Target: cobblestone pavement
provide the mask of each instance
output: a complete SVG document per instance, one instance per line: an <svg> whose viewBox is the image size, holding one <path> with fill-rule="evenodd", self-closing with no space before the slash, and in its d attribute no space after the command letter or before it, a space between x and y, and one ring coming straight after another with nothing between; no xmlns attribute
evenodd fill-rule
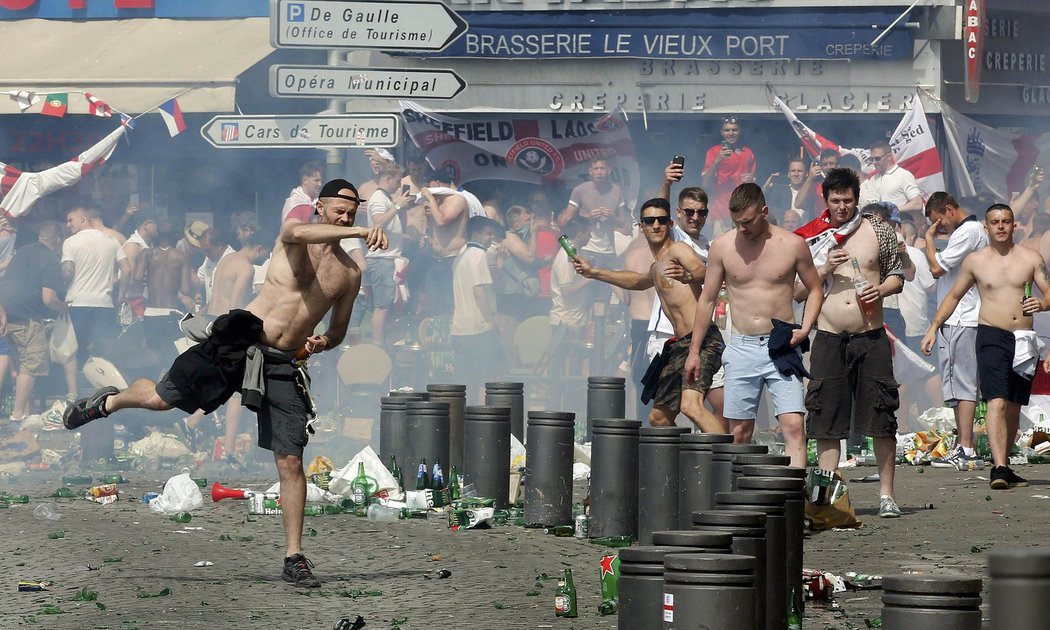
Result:
<svg viewBox="0 0 1050 630"><path fill-rule="evenodd" d="M167 475L131 473L118 502L104 507L85 500L41 499L60 485L57 473L28 473L0 489L30 495L31 503L0 510L2 532L0 586L7 595L0 627L81 628L333 628L340 618L362 615L371 629L582 628L616 628L616 618L599 616L598 562L605 548L572 538L559 538L515 527L450 532L441 518L381 524L343 514L306 518L318 536L304 539L304 548L325 583L321 589L299 590L281 581L282 536L279 517L261 516L248 521L245 502L226 500L213 505L209 499L184 526L152 513L138 499L142 492L157 489ZM1020 470L1033 481L1032 487L997 493L987 489L987 471L964 473L934 469L898 468L898 498L905 515L896 521L876 519L877 484L852 484L853 502L866 525L860 530L821 532L806 541L805 566L841 574L847 571L884 575L906 569L923 571L954 570L986 578L985 551L995 545L1038 545L1050 532L1044 514L1050 500L1045 497L1050 466L1031 466ZM835 606L808 604L804 628L860 628L882 608L880 590L839 594ZM579 593L579 618L573 621L553 617L554 576L571 567ZM22 579L54 580L54 585L42 593L16 593L16 583ZM59 521L37 521L31 510L45 501L63 515ZM268 486L268 479L220 480L232 486ZM74 601L82 588L98 592L97 601ZM874 472L864 468L845 472L849 479ZM439 569L452 571L448 579L435 578ZM49 539L49 532L64 531L63 539ZM61 610L61 614L44 614L49 605ZM194 567L197 561L212 561L212 567ZM552 580L536 582L545 572Z"/></svg>

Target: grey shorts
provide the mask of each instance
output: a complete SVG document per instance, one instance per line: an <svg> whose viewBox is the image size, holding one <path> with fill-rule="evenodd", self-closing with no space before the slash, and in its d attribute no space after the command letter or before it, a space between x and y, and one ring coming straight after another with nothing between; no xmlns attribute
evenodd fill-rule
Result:
<svg viewBox="0 0 1050 630"><path fill-rule="evenodd" d="M371 288L371 292L373 308L390 308L394 304L396 295L395 258L368 258L364 275L364 285Z"/></svg>
<svg viewBox="0 0 1050 630"><path fill-rule="evenodd" d="M971 327L944 325L938 330L937 339L938 358L942 382L942 396L945 403L952 407L959 401L976 401L978 389L978 367L976 355L976 347L977 327Z"/></svg>
<svg viewBox="0 0 1050 630"><path fill-rule="evenodd" d="M294 455L301 458L308 441L306 425L309 408L304 394L298 382L298 370L287 361L272 362L266 361L264 373L266 392L263 404L257 414L258 424L259 446L278 454Z"/></svg>

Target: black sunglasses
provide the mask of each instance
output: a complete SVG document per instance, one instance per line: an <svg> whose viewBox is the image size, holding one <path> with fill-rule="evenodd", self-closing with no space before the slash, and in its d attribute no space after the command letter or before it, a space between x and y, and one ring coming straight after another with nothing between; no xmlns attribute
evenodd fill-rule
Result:
<svg viewBox="0 0 1050 630"><path fill-rule="evenodd" d="M665 226L671 224L672 222L671 218L666 216L647 216L640 219L641 223L647 226L651 226L657 223Z"/></svg>
<svg viewBox="0 0 1050 630"><path fill-rule="evenodd" d="M697 209L683 208L679 207L678 210L682 212L687 216L694 216L707 217L709 214L709 209Z"/></svg>

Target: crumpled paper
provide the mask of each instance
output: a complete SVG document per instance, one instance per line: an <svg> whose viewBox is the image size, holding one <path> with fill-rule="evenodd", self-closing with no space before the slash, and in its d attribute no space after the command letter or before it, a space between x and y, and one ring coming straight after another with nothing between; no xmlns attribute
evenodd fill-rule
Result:
<svg viewBox="0 0 1050 630"><path fill-rule="evenodd" d="M148 436L129 445L130 454L146 457L167 458L176 458L191 454L189 448L174 435L154 431Z"/></svg>

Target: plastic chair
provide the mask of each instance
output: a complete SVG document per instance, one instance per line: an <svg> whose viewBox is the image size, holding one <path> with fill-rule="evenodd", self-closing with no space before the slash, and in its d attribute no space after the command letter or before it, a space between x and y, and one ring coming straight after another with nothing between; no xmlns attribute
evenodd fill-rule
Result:
<svg viewBox="0 0 1050 630"><path fill-rule="evenodd" d="M344 415L378 419L379 397L385 394L390 389L390 380L393 364L389 355L382 347L372 344L359 344L347 348L339 358L336 369L343 385L350 387L349 408Z"/></svg>

